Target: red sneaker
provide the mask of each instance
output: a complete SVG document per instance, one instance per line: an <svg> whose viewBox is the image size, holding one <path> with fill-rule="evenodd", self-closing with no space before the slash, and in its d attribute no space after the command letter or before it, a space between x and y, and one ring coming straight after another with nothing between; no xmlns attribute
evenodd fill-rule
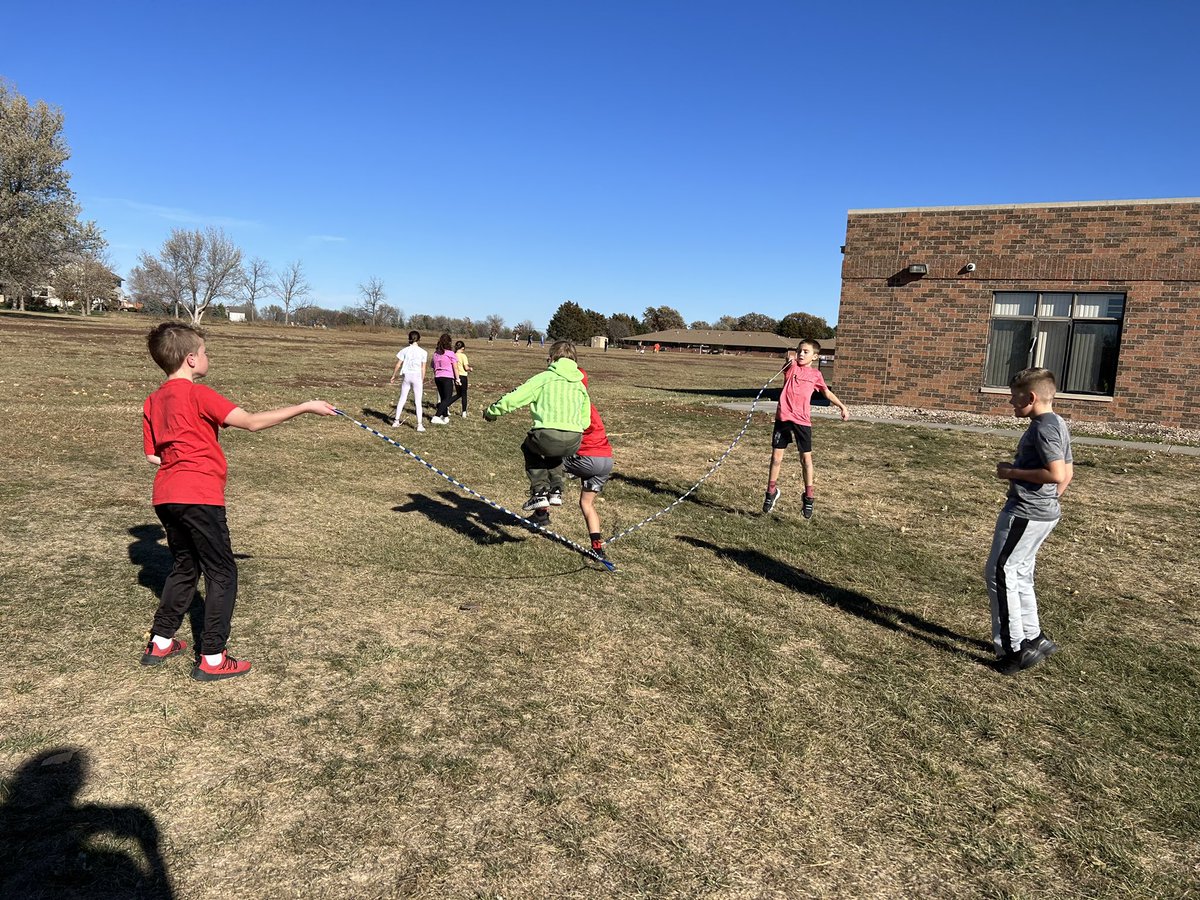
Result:
<svg viewBox="0 0 1200 900"><path fill-rule="evenodd" d="M203 681L215 681L235 677L246 674L251 668L251 663L228 656L226 652L222 651L221 660L218 664L209 666L202 655L197 666L192 670L191 677L196 680Z"/></svg>
<svg viewBox="0 0 1200 900"><path fill-rule="evenodd" d="M161 664L167 659L183 652L188 644L173 638L171 644L167 649L160 649L153 640L149 641L141 659L141 665L146 666L156 666Z"/></svg>

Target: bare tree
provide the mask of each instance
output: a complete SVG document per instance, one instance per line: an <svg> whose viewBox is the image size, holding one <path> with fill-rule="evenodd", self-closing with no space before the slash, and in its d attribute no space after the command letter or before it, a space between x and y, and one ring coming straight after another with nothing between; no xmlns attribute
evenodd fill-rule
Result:
<svg viewBox="0 0 1200 900"><path fill-rule="evenodd" d="M81 314L90 315L96 308L107 309L113 304L121 280L112 270L111 263L103 250L89 250L56 269L51 283L60 297L69 302L78 304Z"/></svg>
<svg viewBox="0 0 1200 900"><path fill-rule="evenodd" d="M403 311L383 301L379 306L378 311L380 323L388 327L396 327L403 322L404 318Z"/></svg>
<svg viewBox="0 0 1200 900"><path fill-rule="evenodd" d="M292 325L292 313L293 307L299 307L312 291L312 287L304 276L304 267L298 258L275 273L275 280L271 282L271 293L276 295L283 307L283 325Z"/></svg>
<svg viewBox="0 0 1200 900"><path fill-rule="evenodd" d="M253 321L258 317L257 306L258 301L271 293L271 271L268 261L255 255L246 265L242 273L241 294L248 320Z"/></svg>
<svg viewBox="0 0 1200 900"><path fill-rule="evenodd" d="M299 311L300 306L307 306L304 302L311 292L311 286L304 277L301 261L297 260L288 264L276 273L271 288L272 292L279 300L284 312L284 318L285 324L290 324L293 308Z"/></svg>
<svg viewBox="0 0 1200 900"><path fill-rule="evenodd" d="M242 252L222 229L210 228L203 230L174 229L157 256L144 253L139 257L139 283L144 283L174 303L177 316L181 304L188 313L193 324L199 324L206 312L217 302L237 298L242 278Z"/></svg>
<svg viewBox="0 0 1200 900"><path fill-rule="evenodd" d="M382 280L376 276L371 276L366 283L361 283L358 287L362 300L362 309L365 319L369 320L369 324L373 327L377 325L380 307L387 299Z"/></svg>

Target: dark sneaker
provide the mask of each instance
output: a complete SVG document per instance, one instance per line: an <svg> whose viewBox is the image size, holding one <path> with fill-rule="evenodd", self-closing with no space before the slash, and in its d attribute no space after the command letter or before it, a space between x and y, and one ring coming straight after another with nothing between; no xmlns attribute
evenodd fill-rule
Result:
<svg viewBox="0 0 1200 900"><path fill-rule="evenodd" d="M251 662L243 660L239 660L229 656L226 652L222 651L221 660L218 664L210 666L202 655L198 665L192 670L191 677L199 681L214 681L226 679L246 674L251 668Z"/></svg>
<svg viewBox="0 0 1200 900"><path fill-rule="evenodd" d="M533 493L530 497L523 505L523 510L530 511L543 510L549 507L550 500L547 494L541 493Z"/></svg>
<svg viewBox="0 0 1200 900"><path fill-rule="evenodd" d="M563 506L563 498L561 490L551 490L548 495L548 504L554 506Z"/></svg>
<svg viewBox="0 0 1200 900"><path fill-rule="evenodd" d="M532 512L528 519L531 523L544 528L549 526L551 521L550 515L547 509L540 509Z"/></svg>
<svg viewBox="0 0 1200 900"><path fill-rule="evenodd" d="M1021 669L1021 655L1019 651L1015 653L1009 653L997 658L995 665L997 671L1006 676L1012 676L1017 674Z"/></svg>
<svg viewBox="0 0 1200 900"><path fill-rule="evenodd" d="M1019 652L1019 666L1021 670L1029 669L1034 667L1046 659L1047 654L1041 650L1040 646L1036 643L1036 639L1024 641Z"/></svg>
<svg viewBox="0 0 1200 900"><path fill-rule="evenodd" d="M171 644L167 649L161 649L151 640L148 644L141 659L141 665L146 666L156 666L161 664L166 660L183 652L188 644L173 638Z"/></svg>
<svg viewBox="0 0 1200 900"><path fill-rule="evenodd" d="M777 486L774 492L770 491L766 492L762 508L763 513L768 513L772 511L779 501L781 493Z"/></svg>
<svg viewBox="0 0 1200 900"><path fill-rule="evenodd" d="M809 519L812 517L814 508L814 497L805 495L802 502L802 514L805 519Z"/></svg>
<svg viewBox="0 0 1200 900"><path fill-rule="evenodd" d="M1052 655L1060 649L1058 645L1042 633L1038 633L1040 634L1029 642L1045 657Z"/></svg>

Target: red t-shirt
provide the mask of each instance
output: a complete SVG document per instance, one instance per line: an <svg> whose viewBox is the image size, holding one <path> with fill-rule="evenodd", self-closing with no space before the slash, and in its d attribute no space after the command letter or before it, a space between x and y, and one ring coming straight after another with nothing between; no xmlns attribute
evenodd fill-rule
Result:
<svg viewBox="0 0 1200 900"><path fill-rule="evenodd" d="M218 432L228 414L238 406L211 388L185 379L169 379L145 400L143 410L143 434L145 454L159 456L161 462L154 481L152 504L178 503L223 506L227 464L218 441Z"/></svg>
<svg viewBox="0 0 1200 900"><path fill-rule="evenodd" d="M604 457L612 457L613 453L612 448L607 438L605 428L599 414L594 405L590 405L590 423L583 433L577 455L581 456Z"/></svg>
<svg viewBox="0 0 1200 900"><path fill-rule="evenodd" d="M827 386L819 369L814 366L806 366L794 361L785 374L785 382L782 388L776 416L777 420L797 423L803 425L811 425L810 411L812 395L815 390L824 391Z"/></svg>

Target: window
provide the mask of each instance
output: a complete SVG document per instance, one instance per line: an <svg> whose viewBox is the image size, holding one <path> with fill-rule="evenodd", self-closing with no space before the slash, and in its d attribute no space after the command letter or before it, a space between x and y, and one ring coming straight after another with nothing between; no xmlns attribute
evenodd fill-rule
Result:
<svg viewBox="0 0 1200 900"><path fill-rule="evenodd" d="M1125 300L1125 295L1116 293L1022 292L995 292L984 382L985 387L1007 388L1014 374L1033 365L1054 371L1059 391L1069 393L1113 396Z"/></svg>

